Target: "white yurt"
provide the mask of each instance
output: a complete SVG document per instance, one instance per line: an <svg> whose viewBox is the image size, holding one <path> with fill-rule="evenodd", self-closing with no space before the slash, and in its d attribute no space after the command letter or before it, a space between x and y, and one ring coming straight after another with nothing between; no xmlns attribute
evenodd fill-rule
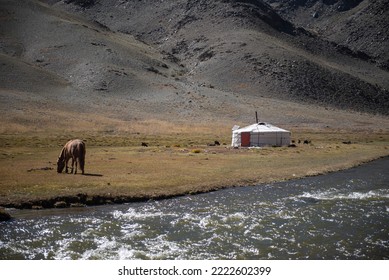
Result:
<svg viewBox="0 0 389 280"><path fill-rule="evenodd" d="M238 126L234 126L232 129L232 147L250 147L273 146L289 146L291 139L291 133L288 131L283 129L264 122L260 122L241 128Z"/></svg>

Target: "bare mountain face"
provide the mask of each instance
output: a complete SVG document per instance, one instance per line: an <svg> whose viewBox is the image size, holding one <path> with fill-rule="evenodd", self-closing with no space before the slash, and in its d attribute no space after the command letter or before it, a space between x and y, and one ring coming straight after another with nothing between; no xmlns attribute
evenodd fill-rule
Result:
<svg viewBox="0 0 389 280"><path fill-rule="evenodd" d="M33 108L38 113L37 118L47 115L56 116L79 115L79 113L99 113L105 116L126 119L133 119L154 111L170 97L176 94L174 92L160 91L158 98L152 98L156 87L166 82L166 78L182 71L182 67L165 59L159 51L125 34L113 33L99 23L55 9L39 1L21 0L22 1L0 0L0 88L1 110L11 116L15 111L17 122L29 124L29 119L34 116L29 108Z"/></svg>
<svg viewBox="0 0 389 280"><path fill-rule="evenodd" d="M369 60L384 69L389 70L389 0L376 0L372 1L368 0L264 0L269 4L281 15L297 26L307 29L325 39L337 43L346 50L346 48L355 53L362 59Z"/></svg>
<svg viewBox="0 0 389 280"><path fill-rule="evenodd" d="M23 1L0 0L1 10L0 33L0 59L3 64L2 72L12 73L1 81L1 88L12 88L15 83L15 76L24 74L20 69L25 65L31 79L27 84L31 90L39 91L48 82L47 88L53 89L52 83L61 88L70 86L73 98L82 96L93 102L102 96L123 101L128 108L140 111L143 105L153 112L160 111L163 115L178 108L189 111L193 109L194 102L198 101L199 115L205 115L221 104L226 108L233 107L238 111L238 97L279 99L305 104L312 104L387 115L389 106L389 74L386 66L386 41L374 41L375 47L363 47L350 37L349 43L344 43L344 33L354 34L352 30L364 30L369 11L376 6L368 1L343 2L346 6L335 13L326 12L315 17L310 16L308 22L298 21L300 13L312 14L313 10L310 3L318 5L319 1L303 1L217 0L213 1L197 0L160 1L148 0L67 0ZM48 77L43 83L32 83L40 71ZM354 13L353 25L347 25L345 13ZM312 27L310 21L321 19L320 23ZM174 108L161 110L164 105ZM360 8L361 18L355 11ZM333 4L323 3L332 9ZM381 27L386 21L379 21Z"/></svg>
<svg viewBox="0 0 389 280"><path fill-rule="evenodd" d="M73 1L69 0L64 2L58 2L56 6L86 17L92 21L97 21L113 31L132 35L142 41L155 47L186 68L186 77L198 83L238 93L334 106L345 109L350 109L387 114L389 102L388 90L389 84L388 73L384 67L387 53L385 42L376 42L375 53L368 52L357 44L344 44L346 24L339 26L339 20L346 21L346 16L337 20L330 12L330 8L337 4L339 12L361 6L360 1L324 1L323 5L328 5L328 12L320 16L323 28L336 24L337 25L322 36L306 31L307 25L297 25L298 11L303 10L311 14L310 6L320 1L272 1L273 7L278 5L278 9L274 9L263 1L257 0L246 1L232 0L216 1L194 0L166 1L123 1ZM365 26L366 15L360 19L354 13L355 23L348 32L352 33L354 29ZM363 1L367 10L376 9L376 4L370 5L367 1ZM285 16L290 11L297 13L288 22ZM382 33L387 31L381 18L379 27ZM287 4L285 9L281 9L283 2ZM325 23L326 14L331 21Z"/></svg>
<svg viewBox="0 0 389 280"><path fill-rule="evenodd" d="M131 87L133 83L148 83L146 73L152 71L162 71L169 72L169 67L159 52L129 36L122 36L113 33L98 23L58 11L44 5L37 1L1 1L3 17L0 29L2 41L1 47L2 53L14 59L20 59L35 67L63 78L80 90L105 91L109 88L113 91L118 92L124 91ZM151 70L155 67L161 70ZM142 81L146 77L146 82Z"/></svg>

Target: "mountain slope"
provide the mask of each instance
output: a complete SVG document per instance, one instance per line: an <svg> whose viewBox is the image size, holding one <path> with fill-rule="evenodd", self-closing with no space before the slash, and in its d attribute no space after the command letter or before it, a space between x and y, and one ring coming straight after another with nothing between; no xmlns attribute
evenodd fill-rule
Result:
<svg viewBox="0 0 389 280"><path fill-rule="evenodd" d="M46 118L43 123L36 122L36 127L41 129L46 125L53 126L52 119L70 118L72 114L86 113L93 114L86 119L97 119L94 114L127 120L147 116L151 113L158 112L156 108L165 102L170 104L168 96L175 96L175 92L160 91L157 99L150 99L160 84L166 84L170 76L180 72L182 67L168 60L158 51L126 34L115 34L100 24L54 9L39 1L14 1L0 0L0 53L1 73L0 77L1 109L5 112L17 112L15 119L21 125L27 127L32 124L28 119L35 118L40 119L44 110L48 108L56 108L59 112L51 110L52 118ZM58 120L57 124L67 122ZM34 108L31 112L27 107Z"/></svg>
<svg viewBox="0 0 389 280"><path fill-rule="evenodd" d="M358 54L361 58L369 60L377 64L378 67L389 70L389 15L389 0L377 0L373 1L367 0L264 0L268 3L283 16L288 19L296 25L310 30L314 32L327 40L332 41L353 51Z"/></svg>
<svg viewBox="0 0 389 280"><path fill-rule="evenodd" d="M161 123L169 123L170 129L180 123L202 125L208 129L253 121L253 112L258 109L261 119L282 125L304 127L347 127L349 123L370 127L377 120L370 116L362 122L355 118L355 111L388 114L388 73L371 62L341 48L335 43L324 40L288 22L262 1L205 1L199 0L181 1L116 1L0 0L0 108L4 114L1 123L2 131L61 130L136 131L140 122L147 133L166 129ZM327 107L340 108L349 112L327 110Z"/></svg>
<svg viewBox="0 0 389 280"><path fill-rule="evenodd" d="M186 67L187 73L186 77L201 84L252 96L261 96L362 111L386 114L389 103L388 89L389 85L389 76L387 71L379 68L369 60L361 59L358 52L341 45L329 41L298 28L278 15L270 6L261 1L240 1L236 0L220 1L189 0L173 1L103 1L89 1L89 5L81 5L76 1L57 2L55 6L86 17L90 20L99 22L115 32L134 35L138 39L159 49Z"/></svg>
<svg viewBox="0 0 389 280"><path fill-rule="evenodd" d="M80 90L111 90L117 92L127 91L133 83L142 83L143 77L151 67L158 68L160 72L170 73L169 67L158 52L134 39L130 36L119 35L113 34L97 23L89 22L77 17L59 12L34 1L1 1L3 10L8 16L3 21L1 26L3 53L22 60L57 74L67 80ZM10 54L6 49L13 49L12 41L17 43L21 51Z"/></svg>

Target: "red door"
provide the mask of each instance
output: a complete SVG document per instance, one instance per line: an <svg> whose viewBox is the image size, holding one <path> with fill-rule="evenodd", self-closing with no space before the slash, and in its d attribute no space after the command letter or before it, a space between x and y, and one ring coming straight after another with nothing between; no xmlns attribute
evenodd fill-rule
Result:
<svg viewBox="0 0 389 280"><path fill-rule="evenodd" d="M250 132L241 132L241 146L244 147L249 147L250 145Z"/></svg>

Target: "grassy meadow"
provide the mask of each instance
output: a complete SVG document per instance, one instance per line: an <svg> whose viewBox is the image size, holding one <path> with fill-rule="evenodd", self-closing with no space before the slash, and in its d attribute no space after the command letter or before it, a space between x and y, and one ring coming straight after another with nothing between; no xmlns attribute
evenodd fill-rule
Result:
<svg viewBox="0 0 389 280"><path fill-rule="evenodd" d="M270 147L247 149L248 148L233 149L230 145L230 129L203 129L199 127L193 130L183 129L167 133L162 131L120 132L107 131L93 132L82 132L87 147L85 175L57 174L56 169L56 161L63 144L77 133L41 133L3 134L0 139L0 205L8 207L35 208L75 206L156 199L180 195L200 193L227 187L233 187L285 180L316 175L348 168L389 154L389 136L382 133L353 133L347 132L303 130L293 132L292 137L295 141L297 147ZM220 142L221 146L207 146L216 140ZM297 143L300 140L310 139L310 144ZM148 147L141 146L142 141L148 143Z"/></svg>

